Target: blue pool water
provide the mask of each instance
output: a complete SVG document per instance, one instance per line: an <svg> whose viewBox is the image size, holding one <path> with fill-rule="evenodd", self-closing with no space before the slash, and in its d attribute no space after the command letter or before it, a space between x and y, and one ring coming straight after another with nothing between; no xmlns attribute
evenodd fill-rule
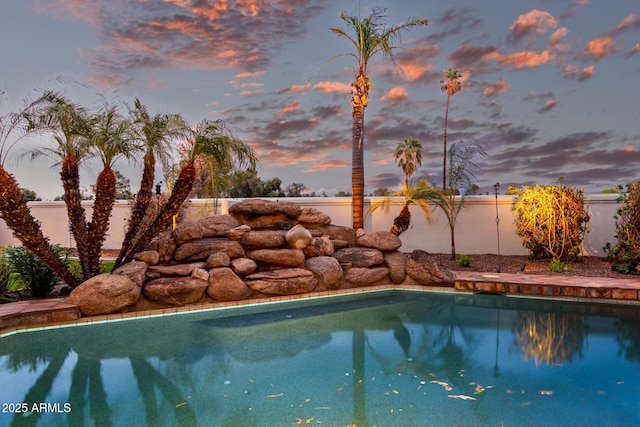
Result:
<svg viewBox="0 0 640 427"><path fill-rule="evenodd" d="M347 426L640 426L640 309L491 296L406 292L379 292L362 295L291 302L28 332L0 338L0 426L289 426L294 425Z"/></svg>

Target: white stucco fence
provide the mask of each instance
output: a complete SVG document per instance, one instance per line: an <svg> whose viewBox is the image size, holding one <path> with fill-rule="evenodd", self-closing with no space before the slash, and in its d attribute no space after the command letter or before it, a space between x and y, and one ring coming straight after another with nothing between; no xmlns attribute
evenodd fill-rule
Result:
<svg viewBox="0 0 640 427"><path fill-rule="evenodd" d="M505 255L525 255L529 253L523 248L521 239L515 234L514 216L511 210L513 196L478 196L472 196L465 199L465 206L458 217L455 238L457 254L498 254L498 242L496 222L496 206L499 220L500 254ZM450 234L446 219L438 209L434 209L434 216L431 222L426 221L420 209L412 205L412 227L401 235L403 252L410 252L415 249L420 249L433 253L446 253L450 251ZM583 255L603 256L602 247L608 242L614 243L615 223L613 217L619 206L616 194L596 194L587 196L591 218L588 233L585 240ZM44 232L51 242L60 244L65 247L74 247L75 243L69 231L66 207L63 202L30 202L30 206L33 217L40 221ZM278 200L298 203L304 207L313 207L329 215L336 225L351 226L351 199L347 197L321 198L305 198L282 198ZM114 207L107 239L104 245L104 249L116 249L120 247L131 205L126 201L118 201ZM369 212L370 202L378 198L365 198L365 231L389 230L401 205ZM213 203L212 199L192 199L189 203L187 219L195 219L212 212ZM0 219L0 245L20 244ZM227 213L229 206L240 201L235 199L220 199L221 213ZM84 202L87 215L91 214L92 202Z"/></svg>

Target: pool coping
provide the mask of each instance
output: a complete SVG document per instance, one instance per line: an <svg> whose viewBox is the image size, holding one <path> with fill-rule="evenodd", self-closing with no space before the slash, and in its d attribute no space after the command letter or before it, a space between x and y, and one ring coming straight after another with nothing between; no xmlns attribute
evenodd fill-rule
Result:
<svg viewBox="0 0 640 427"><path fill-rule="evenodd" d="M82 317L78 306L67 302L67 298L56 298L9 303L0 305L0 337L29 330L63 327L89 323L100 323L155 316L165 316L191 312L229 308L251 305L261 305L293 300L312 299L342 295L390 290L403 290L452 293L463 295L474 293L495 293L516 297L598 303L640 312L640 278L617 279L571 276L542 275L453 271L455 285L446 287L415 285L387 284L283 296L276 296L229 302L215 302L148 310L123 312L105 315Z"/></svg>

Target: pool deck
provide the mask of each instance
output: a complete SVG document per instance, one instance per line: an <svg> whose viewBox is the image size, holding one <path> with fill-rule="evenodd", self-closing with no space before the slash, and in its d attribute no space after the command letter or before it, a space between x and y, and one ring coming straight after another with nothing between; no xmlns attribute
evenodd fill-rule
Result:
<svg viewBox="0 0 640 427"><path fill-rule="evenodd" d="M425 286L414 286L409 288L466 293L480 292L539 298L545 298L604 303L640 310L640 278L618 279L571 276L473 272L454 271L454 287L445 288ZM250 300L228 303L220 303L182 307L141 312L130 312L104 316L97 316L81 318L79 308L75 305L67 302L66 298L52 298L0 304L0 335L23 329L69 324L70 323L100 321L204 309L260 303L265 300ZM358 292L373 288L369 287L292 296L273 298L277 300L284 300L318 296ZM392 289L404 289L403 285L383 285L375 288Z"/></svg>

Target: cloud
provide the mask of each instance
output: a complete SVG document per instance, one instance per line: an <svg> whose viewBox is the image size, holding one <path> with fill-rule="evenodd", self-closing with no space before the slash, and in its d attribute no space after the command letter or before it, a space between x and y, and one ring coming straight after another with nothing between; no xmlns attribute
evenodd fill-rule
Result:
<svg viewBox="0 0 640 427"><path fill-rule="evenodd" d="M628 59L635 55L635 54L640 53L640 43L637 43L632 49L627 52L624 56L625 59Z"/></svg>
<svg viewBox="0 0 640 427"><path fill-rule="evenodd" d="M350 162L346 160L327 160L329 161L314 162L310 168L302 170L299 172L308 173L321 172L333 169L340 168L350 167Z"/></svg>
<svg viewBox="0 0 640 427"><path fill-rule="evenodd" d="M273 57L287 44L302 38L308 30L307 22L325 7L326 0L320 0L310 3L304 0L293 0L285 2L275 2L264 0L229 0L213 2L174 0L151 3L147 0L130 0L124 8L122 3L105 0L97 0L89 3L77 0L53 0L39 11L59 17L71 17L84 20L94 27L103 45L84 52L88 64L97 69L95 81L106 82L126 79L125 75L142 70L154 70L173 67L191 70L238 69L254 77L263 73L269 66Z"/></svg>
<svg viewBox="0 0 640 427"><path fill-rule="evenodd" d="M367 178L366 181L366 186L372 188L392 188L397 186L401 183L402 179L399 173L395 173L383 172L384 173L379 173Z"/></svg>
<svg viewBox="0 0 640 427"><path fill-rule="evenodd" d="M569 46L565 43L562 42L566 37L570 31L566 27L562 27L555 31L549 38L549 48L561 51L567 50Z"/></svg>
<svg viewBox="0 0 640 427"><path fill-rule="evenodd" d="M488 97L492 97L507 91L511 87L505 80L502 76L499 81L491 85L488 85L483 91L484 96Z"/></svg>
<svg viewBox="0 0 640 427"><path fill-rule="evenodd" d="M507 40L514 45L517 44L526 37L535 37L536 34L542 34L557 27L557 20L548 12L535 9L527 13L520 15L516 21L511 25L509 34Z"/></svg>
<svg viewBox="0 0 640 427"><path fill-rule="evenodd" d="M559 103L560 102L556 99L551 99L547 101L546 101L545 105L537 111L540 113L544 113L550 111L556 107Z"/></svg>
<svg viewBox="0 0 640 427"><path fill-rule="evenodd" d="M630 14L621 20L621 21L611 32L616 35L621 33L625 31L640 31L640 15L634 14Z"/></svg>
<svg viewBox="0 0 640 427"><path fill-rule="evenodd" d="M393 106L405 101L409 99L409 95L403 87L396 86L391 89L385 94L380 98L381 101L389 104Z"/></svg>
<svg viewBox="0 0 640 427"><path fill-rule="evenodd" d="M574 0L569 6L567 12L558 16L558 20L563 20L567 19L571 17L581 8L589 4L589 0Z"/></svg>
<svg viewBox="0 0 640 427"><path fill-rule="evenodd" d="M563 77L567 79L573 79L579 81L584 81L591 78L594 74L595 65L585 67L581 69L574 67L571 65L566 65L562 70Z"/></svg>
<svg viewBox="0 0 640 427"><path fill-rule="evenodd" d="M510 65L513 69L532 68L547 64L554 61L556 59L556 55L547 49L540 53L532 51L524 51L506 54L496 54L492 56L497 60L497 62L503 65Z"/></svg>
<svg viewBox="0 0 640 427"><path fill-rule="evenodd" d="M613 38L609 35L601 37L592 39L586 46L583 52L583 56L588 57L592 57L596 60L599 60L607 58L616 51L616 44Z"/></svg>

